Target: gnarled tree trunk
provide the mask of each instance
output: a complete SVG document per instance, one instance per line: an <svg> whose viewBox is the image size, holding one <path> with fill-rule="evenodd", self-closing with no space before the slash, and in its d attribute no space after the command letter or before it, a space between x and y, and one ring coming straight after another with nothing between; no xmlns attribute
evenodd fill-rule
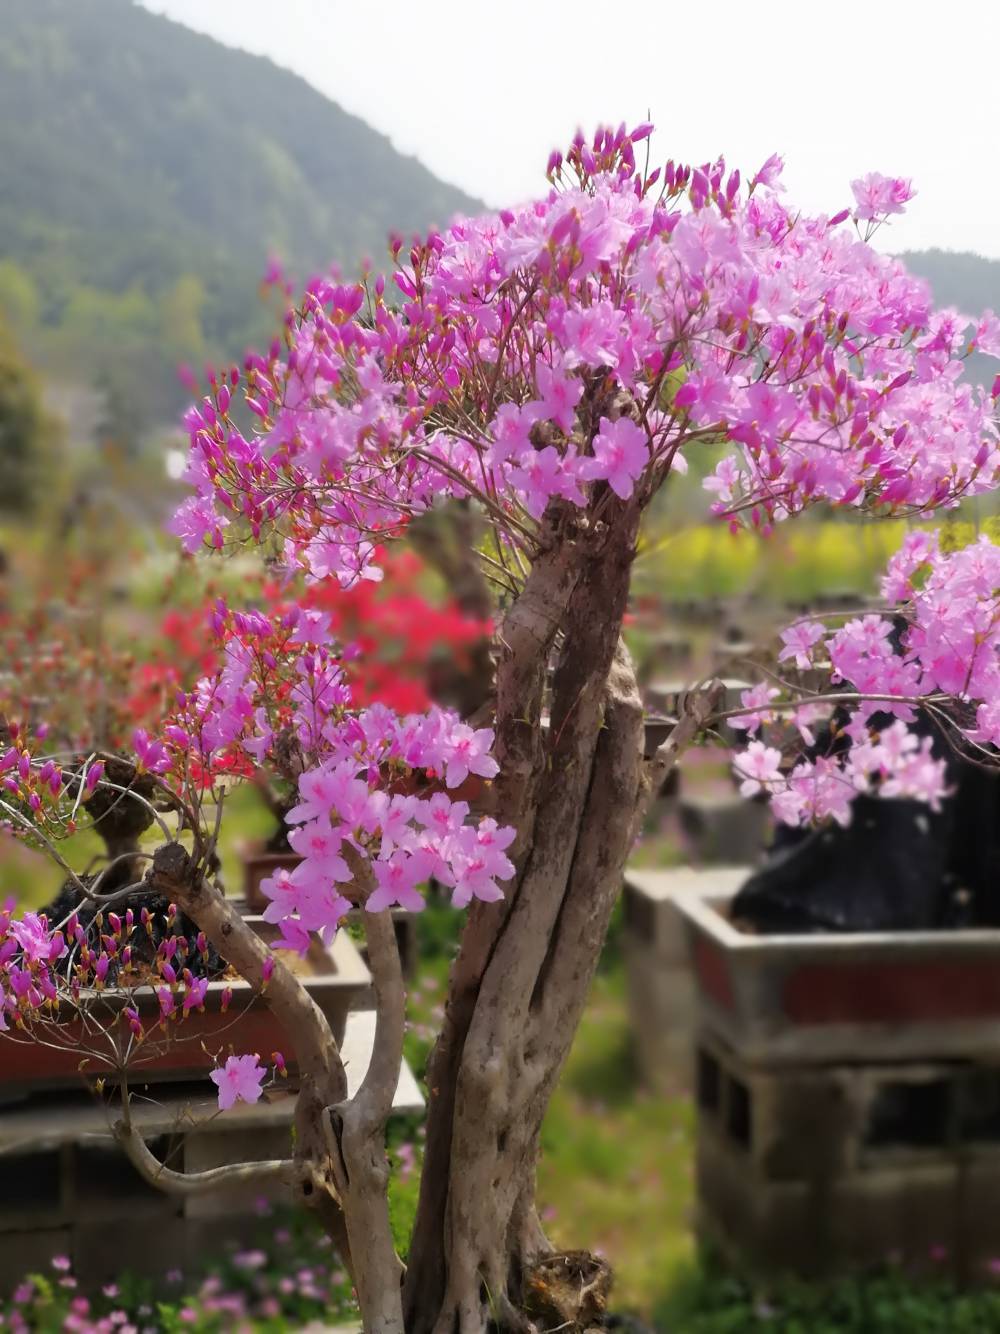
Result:
<svg viewBox="0 0 1000 1334"><path fill-rule="evenodd" d="M469 920L453 973L444 1027L427 1072L430 1095L425 1165L404 1295L407 1328L415 1334L481 1331L490 1318L509 1328L523 1324L524 1278L549 1249L534 1210L534 1180L542 1118L577 1028L619 888L644 792L642 709L629 656L620 641L638 514L625 505L608 522L605 540L585 551L557 542L554 555L539 557L499 636L502 650L497 677L498 818L516 825L517 887L501 905L478 906ZM562 636L547 733L540 727L545 667L558 630Z"/></svg>

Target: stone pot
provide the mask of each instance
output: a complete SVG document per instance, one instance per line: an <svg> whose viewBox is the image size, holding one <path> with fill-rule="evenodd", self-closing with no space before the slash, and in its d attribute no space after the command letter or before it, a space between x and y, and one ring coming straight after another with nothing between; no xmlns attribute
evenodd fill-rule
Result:
<svg viewBox="0 0 1000 1334"><path fill-rule="evenodd" d="M729 893L680 889L675 901L685 920L689 946L707 1025L748 1057L772 1062L866 1057L896 1059L928 1052L961 1060L1000 1049L1000 929L984 929L840 934L756 935L740 931L728 917Z"/></svg>

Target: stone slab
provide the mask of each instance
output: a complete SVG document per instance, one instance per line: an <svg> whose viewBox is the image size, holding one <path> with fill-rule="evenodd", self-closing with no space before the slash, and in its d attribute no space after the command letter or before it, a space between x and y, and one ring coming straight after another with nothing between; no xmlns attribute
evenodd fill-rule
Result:
<svg viewBox="0 0 1000 1334"><path fill-rule="evenodd" d="M64 1143L105 1141L111 1137L111 1122L115 1111L84 1092L41 1095L0 1109L0 1155L54 1149ZM134 1087L133 1120L144 1137L192 1131L219 1113L213 1085L200 1081L191 1085L154 1085L147 1093L140 1084ZM295 1089L280 1089L267 1093L257 1105L239 1103L226 1113L221 1128L236 1130L288 1126L294 1114ZM377 1018L372 1010L349 1013L341 1051L347 1076L349 1097L359 1088L369 1065ZM424 1107L424 1097L412 1072L404 1060L392 1106L395 1114L419 1113Z"/></svg>

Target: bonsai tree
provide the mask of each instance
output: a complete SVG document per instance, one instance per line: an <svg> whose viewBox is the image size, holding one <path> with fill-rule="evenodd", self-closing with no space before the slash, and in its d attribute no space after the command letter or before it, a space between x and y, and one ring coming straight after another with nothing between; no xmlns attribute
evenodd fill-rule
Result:
<svg viewBox="0 0 1000 1334"><path fill-rule="evenodd" d="M313 280L270 353L220 375L189 415L191 496L173 524L189 551L260 548L280 569L350 585L381 578L378 551L434 510L473 512L485 527L466 553L497 598L494 689L475 726L441 707L410 715L355 701L323 616L218 610L225 665L181 697L175 715L138 758L186 834L157 851L145 876L266 999L293 1039L300 1082L293 1161L281 1169L327 1223L352 1269L366 1330L440 1332L551 1326L555 1268L533 1203L540 1125L576 1028L648 796L719 719L741 719L752 739L736 759L745 794L768 791L787 822L849 821L853 793L909 794L936 803L946 785L944 760L910 729L916 711L932 716L951 742L991 762L997 740L998 551L986 542L952 553L916 529L885 575L886 615L801 620L786 632L772 679L727 710L718 687L706 681L685 696L675 727L651 760L644 760L642 704L621 634L640 523L655 493L702 451L729 446L707 484L720 519L766 531L818 503L862 516L926 514L996 485L999 462L993 400L959 378L968 350L1000 354L1000 324L932 310L927 287L869 245L871 233L911 197L908 182L872 175L854 183L855 208L809 218L783 202L777 157L746 180L719 161L700 167L635 165L651 127L601 131L549 160L549 192L536 202L394 247L393 298L381 277L350 285ZM330 1030L291 972L261 943L212 880L212 776L243 754L295 781L299 800L288 816L303 864L271 884L269 913L292 948L362 904L379 1013L371 1065L353 1098ZM405 1000L388 907L418 907L429 874L469 908L430 1069L427 1138L419 1207L404 1271L390 1234L384 1132L402 1054ZM65 942L51 924L9 922L2 959L53 987ZM44 834L41 768L16 739L5 760L7 817ZM574 1256L575 1325L596 1319L607 1283L598 1262ZM164 1186L209 1189L218 1177L181 1179L155 1164L128 1122L126 1097L119 1132L134 1161ZM232 1097L255 1098L265 1071L235 1055L218 1076ZM802 735L837 708L836 746L806 754ZM7 1018L31 1028L24 978L6 997ZM470 774L482 780L476 809L454 797ZM825 654L831 663L827 690L815 689Z"/></svg>

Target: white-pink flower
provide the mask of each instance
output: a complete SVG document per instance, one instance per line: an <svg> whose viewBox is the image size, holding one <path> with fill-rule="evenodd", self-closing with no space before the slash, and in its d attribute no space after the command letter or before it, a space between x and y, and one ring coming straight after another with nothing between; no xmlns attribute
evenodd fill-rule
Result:
<svg viewBox="0 0 1000 1334"><path fill-rule="evenodd" d="M627 499L632 495L636 480L642 473L649 461L649 443L646 433L629 418L623 417L613 421L603 417L593 447L594 457L581 462L580 475L596 480L605 479L620 498Z"/></svg>
<svg viewBox="0 0 1000 1334"><path fill-rule="evenodd" d="M745 751L736 756L733 763L737 773L743 780L740 787L741 794L745 797L750 797L775 785L783 782L780 770L781 752L758 741L751 741Z"/></svg>
<svg viewBox="0 0 1000 1334"><path fill-rule="evenodd" d="M261 1086L267 1071L260 1065L257 1055L229 1056L224 1066L211 1071L210 1078L218 1087L219 1110L229 1110L238 1100L252 1104L260 1099L262 1092Z"/></svg>
<svg viewBox="0 0 1000 1334"><path fill-rule="evenodd" d="M781 632L783 646L778 655L780 661L793 660L797 668L806 669L811 666L813 653L817 644L822 640L826 632L826 627L819 621L799 621Z"/></svg>

